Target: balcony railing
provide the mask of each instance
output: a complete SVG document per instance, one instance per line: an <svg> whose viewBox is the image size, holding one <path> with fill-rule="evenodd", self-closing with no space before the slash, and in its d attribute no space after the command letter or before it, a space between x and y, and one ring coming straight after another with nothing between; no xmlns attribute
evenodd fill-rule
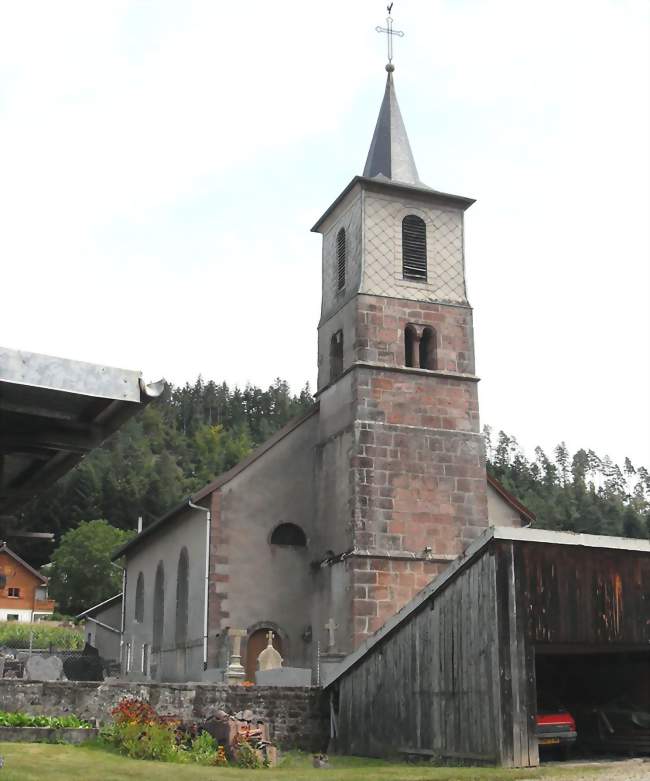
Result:
<svg viewBox="0 0 650 781"><path fill-rule="evenodd" d="M55 600L42 600L36 599L34 602L34 612L54 612L55 608Z"/></svg>

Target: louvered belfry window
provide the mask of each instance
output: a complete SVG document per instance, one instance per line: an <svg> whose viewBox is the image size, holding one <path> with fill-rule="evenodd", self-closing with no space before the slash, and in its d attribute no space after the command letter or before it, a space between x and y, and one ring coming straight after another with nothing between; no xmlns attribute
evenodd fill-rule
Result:
<svg viewBox="0 0 650 781"><path fill-rule="evenodd" d="M403 278L426 281L427 277L426 225L423 219L416 215L407 215L402 222L402 250Z"/></svg>
<svg viewBox="0 0 650 781"><path fill-rule="evenodd" d="M338 231L337 238L337 290L340 291L344 289L346 280L346 233L344 228L342 228Z"/></svg>

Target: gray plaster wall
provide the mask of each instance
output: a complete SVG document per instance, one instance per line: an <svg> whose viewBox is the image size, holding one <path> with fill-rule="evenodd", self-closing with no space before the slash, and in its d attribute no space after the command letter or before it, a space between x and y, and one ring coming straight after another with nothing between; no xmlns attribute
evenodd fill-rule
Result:
<svg viewBox="0 0 650 781"><path fill-rule="evenodd" d="M201 680L203 669L203 628L205 569L206 515L203 511L187 509L147 539L146 543L127 556L126 566L127 574L125 596L125 624L122 669L126 677L141 680L150 676L161 681ZM186 643L183 648L176 648L175 635L177 572L180 553L183 547L187 547L189 563L189 605ZM160 560L163 564L165 577L163 639L160 654L152 654L154 587L157 567ZM135 598L137 579L141 571L144 578L144 618L141 623L135 620ZM126 644L130 644L131 669L126 670ZM150 664L146 665L146 656L143 652L143 644L148 647ZM143 658L147 669L143 670Z"/></svg>
<svg viewBox="0 0 650 781"><path fill-rule="evenodd" d="M488 519L490 526L520 527L522 525L521 518L518 512L488 483L487 488Z"/></svg>
<svg viewBox="0 0 650 781"><path fill-rule="evenodd" d="M120 661L120 635L122 602L120 600L94 613L91 617L119 631L112 632L87 618L85 622L86 637L99 652L100 656L105 660Z"/></svg>
<svg viewBox="0 0 650 781"><path fill-rule="evenodd" d="M231 628L247 630L249 635L257 629L268 627L276 629L282 642L284 665L296 667L311 667L313 651L309 640L310 606L314 585L310 562L318 553L314 548L315 493L314 488L314 447L318 432L318 414L306 419L259 458L221 488L219 521L224 542L223 549L216 554L228 562L220 565L216 572L226 578L227 598L222 601L221 609L230 615L227 620ZM270 544L271 533L281 523L292 523L302 528L307 538L307 547L279 546ZM242 651L246 657L246 637Z"/></svg>

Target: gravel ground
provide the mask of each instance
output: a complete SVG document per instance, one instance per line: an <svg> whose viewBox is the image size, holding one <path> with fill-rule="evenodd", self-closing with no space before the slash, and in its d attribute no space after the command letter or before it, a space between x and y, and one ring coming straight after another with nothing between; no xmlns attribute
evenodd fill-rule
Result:
<svg viewBox="0 0 650 781"><path fill-rule="evenodd" d="M571 763L572 773L574 773L577 766L585 767L585 774L566 774L562 772L562 763L549 763L545 766L558 772L544 778L544 781L595 781L599 779L609 781L650 781L650 758L644 759L590 761L582 763ZM599 770L598 775L588 771Z"/></svg>

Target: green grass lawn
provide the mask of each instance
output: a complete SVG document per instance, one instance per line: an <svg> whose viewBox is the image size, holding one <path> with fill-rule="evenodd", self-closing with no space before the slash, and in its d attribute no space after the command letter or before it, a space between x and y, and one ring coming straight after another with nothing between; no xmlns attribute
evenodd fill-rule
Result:
<svg viewBox="0 0 650 781"><path fill-rule="evenodd" d="M272 769L250 770L183 765L168 763L133 760L121 756L98 745L77 746L42 744L0 743L0 754L4 759L4 768L0 770L0 781L148 781L153 778L157 781L245 781L315 781L319 779L323 781L515 781L519 779L542 779L552 775L558 779L558 769L506 770L491 768L445 768L387 762L354 757L330 757L331 768L325 771L312 768L310 756L290 754L283 759L285 766ZM585 767L562 770L562 779L585 773Z"/></svg>

